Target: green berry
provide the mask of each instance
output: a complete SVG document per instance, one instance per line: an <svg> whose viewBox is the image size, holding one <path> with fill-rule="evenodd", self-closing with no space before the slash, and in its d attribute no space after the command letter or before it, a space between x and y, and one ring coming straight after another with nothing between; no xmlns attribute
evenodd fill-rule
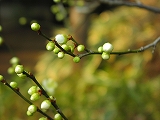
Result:
<svg viewBox="0 0 160 120"><path fill-rule="evenodd" d="M61 1L61 0L52 0L56 3L62 2Z"/></svg>
<svg viewBox="0 0 160 120"><path fill-rule="evenodd" d="M10 59L10 63L14 65L20 64L19 63L20 61L18 57L13 57Z"/></svg>
<svg viewBox="0 0 160 120"><path fill-rule="evenodd" d="M18 86L19 85L15 82L10 82L10 86L13 88L17 88Z"/></svg>
<svg viewBox="0 0 160 120"><path fill-rule="evenodd" d="M46 48L46 49L50 51L54 50L55 46L55 43L51 41L47 43Z"/></svg>
<svg viewBox="0 0 160 120"><path fill-rule="evenodd" d="M62 116L58 113L56 115L55 113L54 120L62 120Z"/></svg>
<svg viewBox="0 0 160 120"><path fill-rule="evenodd" d="M108 53L112 52L113 48L112 44L108 43L105 43L103 46L103 51Z"/></svg>
<svg viewBox="0 0 160 120"><path fill-rule="evenodd" d="M2 30L2 26L0 24L0 33Z"/></svg>
<svg viewBox="0 0 160 120"><path fill-rule="evenodd" d="M72 52L73 53L74 51L74 47L70 45L69 48L70 48L70 52Z"/></svg>
<svg viewBox="0 0 160 120"><path fill-rule="evenodd" d="M78 44L77 49L79 52L83 52L85 48L85 46L83 45L79 45Z"/></svg>
<svg viewBox="0 0 160 120"><path fill-rule="evenodd" d="M37 107L35 105L31 105L28 107L28 111L33 114L34 113L37 111Z"/></svg>
<svg viewBox="0 0 160 120"><path fill-rule="evenodd" d="M9 67L7 71L9 73L7 74L11 74L15 73L14 67Z"/></svg>
<svg viewBox="0 0 160 120"><path fill-rule="evenodd" d="M0 35L0 44L1 46L3 42L4 42L2 37Z"/></svg>
<svg viewBox="0 0 160 120"><path fill-rule="evenodd" d="M63 52L59 52L58 54L58 58L62 59L65 55Z"/></svg>
<svg viewBox="0 0 160 120"><path fill-rule="evenodd" d="M35 101L39 99L40 97L39 93L33 93L30 98L30 100Z"/></svg>
<svg viewBox="0 0 160 120"><path fill-rule="evenodd" d="M18 75L19 74L23 73L24 69L23 65L18 65L15 67L15 71Z"/></svg>
<svg viewBox="0 0 160 120"><path fill-rule="evenodd" d="M21 25L25 25L27 23L27 19L24 17L20 17L19 20L19 24Z"/></svg>
<svg viewBox="0 0 160 120"><path fill-rule="evenodd" d="M59 34L55 36L55 40L60 44L64 44L67 43L67 36L62 34Z"/></svg>
<svg viewBox="0 0 160 120"><path fill-rule="evenodd" d="M41 109L44 110L48 110L49 109L51 105L51 101L48 100L44 100L41 104Z"/></svg>
<svg viewBox="0 0 160 120"><path fill-rule="evenodd" d="M18 77L22 78L26 78L26 75L22 73L16 75L18 75Z"/></svg>
<svg viewBox="0 0 160 120"><path fill-rule="evenodd" d="M32 116L34 114L29 111L28 111L26 112L27 116Z"/></svg>
<svg viewBox="0 0 160 120"><path fill-rule="evenodd" d="M38 87L37 86L33 86L29 88L28 93L30 95L31 95L38 92Z"/></svg>
<svg viewBox="0 0 160 120"><path fill-rule="evenodd" d="M1 74L0 77L0 81L4 80L4 78Z"/></svg>
<svg viewBox="0 0 160 120"><path fill-rule="evenodd" d="M77 56L73 58L73 60L76 64L77 63L80 61L80 57Z"/></svg>
<svg viewBox="0 0 160 120"><path fill-rule="evenodd" d="M33 31L39 31L40 29L40 25L37 23L32 23L31 28Z"/></svg>
<svg viewBox="0 0 160 120"><path fill-rule="evenodd" d="M110 58L110 54L105 52L102 53L102 57L104 60L108 60Z"/></svg>
<svg viewBox="0 0 160 120"><path fill-rule="evenodd" d="M60 50L59 48L55 47L53 51L55 54L58 54Z"/></svg>
<svg viewBox="0 0 160 120"><path fill-rule="evenodd" d="M41 117L41 118L38 119L40 120L49 120L45 117Z"/></svg>
<svg viewBox="0 0 160 120"><path fill-rule="evenodd" d="M70 47L68 45L64 44L61 46L64 50L69 51L70 49Z"/></svg>
<svg viewBox="0 0 160 120"><path fill-rule="evenodd" d="M98 49L98 52L101 53L103 52L103 47L101 45Z"/></svg>

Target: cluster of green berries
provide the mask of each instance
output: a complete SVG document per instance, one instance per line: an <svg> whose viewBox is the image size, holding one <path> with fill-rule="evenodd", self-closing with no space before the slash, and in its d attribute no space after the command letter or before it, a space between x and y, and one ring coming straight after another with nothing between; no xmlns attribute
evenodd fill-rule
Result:
<svg viewBox="0 0 160 120"><path fill-rule="evenodd" d="M101 55L102 57L102 59L107 60L110 58L110 54L113 50L113 45L109 43L105 43L105 45L104 43L102 47L101 45L98 49L98 52L101 53L103 54Z"/></svg>
<svg viewBox="0 0 160 120"><path fill-rule="evenodd" d="M74 53L74 50L77 48L78 53L79 52L83 52L85 50L85 46L80 44L81 45L76 45L75 47L75 43L72 44L74 45L69 45L68 42L70 40L67 35L61 34L57 34L59 35L56 35L54 40L50 41L46 44L46 49L49 51L53 51L56 55L57 53L58 58L63 59L61 58L65 58L64 57L67 52ZM33 31L39 31L40 29L40 25L37 23L32 23L31 28ZM73 59L74 62L78 63L80 61L80 57L79 56L75 56ZM56 46L55 42L56 42L60 45L58 46Z"/></svg>
<svg viewBox="0 0 160 120"><path fill-rule="evenodd" d="M15 66L15 73L21 78L26 78L26 75L24 73L24 69L23 65L19 65L19 64Z"/></svg>
<svg viewBox="0 0 160 120"><path fill-rule="evenodd" d="M80 44L75 43L74 39L73 41L72 39L73 45L69 45L68 42L70 40L69 36L63 34L59 34L57 35L56 35L54 40L48 42L46 46L46 49L49 51L53 51L56 55L57 53L58 58L62 59L63 57L64 59L65 54L69 52L70 53L74 53L74 51L76 48L78 52L82 52L86 50L85 46ZM98 52L103 54L101 54L102 59L107 60L110 58L110 54L113 50L113 45L109 43L106 43L104 44L98 48ZM41 30L40 29L40 25L37 23L33 23L31 26L32 30L37 31ZM80 59L79 55L78 55L73 58L73 60L76 64L77 63L79 62L81 58ZM59 46L56 45L55 42L58 43Z"/></svg>
<svg viewBox="0 0 160 120"><path fill-rule="evenodd" d="M29 88L28 93L30 96L30 100L35 101L39 99L40 99L41 94L40 89L40 88L36 86L33 86Z"/></svg>
<svg viewBox="0 0 160 120"><path fill-rule="evenodd" d="M14 57L11 58L9 62L10 62L11 65L8 69L8 73L11 74L15 73L15 67L20 64L20 62L19 58L14 56Z"/></svg>
<svg viewBox="0 0 160 120"><path fill-rule="evenodd" d="M28 93L31 97L30 98L31 101L35 101L39 100L42 93L41 92L40 88L36 86L33 86L28 89ZM51 100L55 99L51 96L50 95L50 99L47 99L43 101L42 102L40 106L40 109L44 112L46 112L51 106ZM25 113L29 116L32 116L37 110L37 106L33 105L30 105L28 108L27 113ZM60 114L59 116L58 112L55 116L55 120L62 120L60 119L58 118L62 118ZM42 117L38 120L47 120L47 118L46 117Z"/></svg>
<svg viewBox="0 0 160 120"><path fill-rule="evenodd" d="M75 46L74 42L73 45L70 45L67 43L69 40L68 36L63 34L59 34L55 36L55 41L67 52L74 53L74 51L76 48L78 52L83 52L85 50L85 46L80 44L80 45ZM56 55L57 53L58 58L62 59L63 57L64 59L65 53L64 51L60 51L62 50L56 46L55 45L54 41L50 41L46 46L46 49L50 51L53 51ZM74 62L77 63L80 61L80 57L79 56L75 56L73 59Z"/></svg>

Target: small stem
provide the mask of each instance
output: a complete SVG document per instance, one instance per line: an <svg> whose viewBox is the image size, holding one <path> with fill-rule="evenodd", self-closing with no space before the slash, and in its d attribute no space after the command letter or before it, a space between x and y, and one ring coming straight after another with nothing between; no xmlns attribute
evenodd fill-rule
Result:
<svg viewBox="0 0 160 120"><path fill-rule="evenodd" d="M11 89L19 96L25 101L29 104L32 105L34 104L31 102L26 98L22 95L18 88L16 89L11 87L7 82L6 80L4 84ZM49 120L53 120L53 118L52 118L42 111L37 107L37 111L48 118Z"/></svg>
<svg viewBox="0 0 160 120"><path fill-rule="evenodd" d="M70 56L75 57L77 55L75 55L71 52L69 52L65 50L58 44L56 40L53 40L49 38L39 30L38 33L38 34L42 36L48 40L51 41L53 41L58 48L63 52L70 55Z"/></svg>
<svg viewBox="0 0 160 120"><path fill-rule="evenodd" d="M160 43L160 37L158 37L155 41L145 46L135 50L131 50L129 49L128 51L116 52L112 52L109 54L116 55L120 55L133 53L137 53L142 52L152 47L153 47L152 54L154 52L155 48L158 43L159 41ZM89 55L96 54L103 54L96 51L90 51L82 54L77 55L81 58Z"/></svg>
<svg viewBox="0 0 160 120"><path fill-rule="evenodd" d="M30 73L28 73L24 71L23 74L24 74L35 82L36 85L42 90L42 94L47 98L50 99L50 97L49 96L43 88L36 79L35 76ZM55 101L51 101L52 104L56 110L64 119L64 120L68 120L67 119L66 117L60 109L58 105L57 105Z"/></svg>
<svg viewBox="0 0 160 120"><path fill-rule="evenodd" d="M42 90L42 94L47 98L49 98L48 94L46 92L36 79L35 76L30 73L28 73L24 71L23 74L24 74L28 77L33 80L33 83L34 81L36 85Z"/></svg>

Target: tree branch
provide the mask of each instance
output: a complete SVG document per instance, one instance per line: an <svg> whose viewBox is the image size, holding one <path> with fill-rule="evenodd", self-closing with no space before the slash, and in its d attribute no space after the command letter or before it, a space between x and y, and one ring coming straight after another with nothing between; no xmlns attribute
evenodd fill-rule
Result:
<svg viewBox="0 0 160 120"><path fill-rule="evenodd" d="M132 7L136 7L148 10L149 11L156 13L160 13L160 8L153 7L146 5L145 5L140 2L130 2L126 1L114 0L98 0L102 3L112 5L125 6Z"/></svg>
<svg viewBox="0 0 160 120"><path fill-rule="evenodd" d="M160 37L158 37L155 41L147 45L135 50L132 50L128 49L128 51L116 52L112 52L109 54L116 55L120 55L133 53L137 53L142 52L152 47L153 49L152 48L152 53L154 53L154 51L156 47L156 46L158 43L159 41L160 43ZM89 51L91 52L87 52L82 54L77 55L81 58L89 55L96 54L103 54L96 51Z"/></svg>

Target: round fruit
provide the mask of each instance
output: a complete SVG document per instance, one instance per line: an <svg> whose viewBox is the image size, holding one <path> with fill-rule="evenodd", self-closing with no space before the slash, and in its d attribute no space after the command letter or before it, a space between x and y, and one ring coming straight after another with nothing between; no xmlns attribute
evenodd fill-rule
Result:
<svg viewBox="0 0 160 120"><path fill-rule="evenodd" d="M39 31L40 29L40 25L37 23L32 23L31 28L33 31Z"/></svg>

